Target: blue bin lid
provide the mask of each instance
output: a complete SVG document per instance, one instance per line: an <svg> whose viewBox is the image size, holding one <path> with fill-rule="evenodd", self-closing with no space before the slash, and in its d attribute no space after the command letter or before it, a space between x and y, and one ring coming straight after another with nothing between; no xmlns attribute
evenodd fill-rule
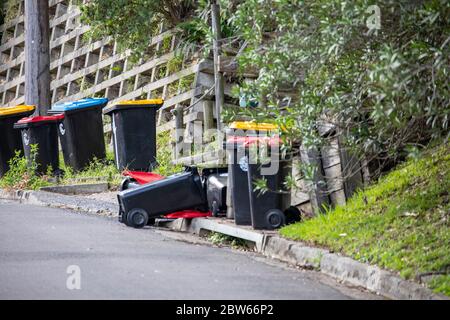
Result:
<svg viewBox="0 0 450 320"><path fill-rule="evenodd" d="M76 101L63 103L54 105L51 110L53 113L54 111L61 112L75 110L92 107L100 106L104 105L108 102L108 98L86 98Z"/></svg>

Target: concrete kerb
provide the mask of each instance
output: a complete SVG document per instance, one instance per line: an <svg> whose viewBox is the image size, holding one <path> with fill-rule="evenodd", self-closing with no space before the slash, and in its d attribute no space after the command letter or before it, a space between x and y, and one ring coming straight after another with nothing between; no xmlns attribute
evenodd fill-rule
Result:
<svg viewBox="0 0 450 320"><path fill-rule="evenodd" d="M194 219L179 219L172 221L163 220L157 221L156 226L170 229L174 231L185 232L200 235L204 232L218 232L249 241L254 242L258 252L268 257L289 263L289 264L304 268L317 270L342 282L350 285L363 288L389 298L394 299L449 300L448 297L435 293L418 283L406 280L393 273L320 248L312 247L300 242L293 241L282 238L275 232L258 231L250 228L240 227L220 219L196 218ZM117 204L82 197L70 196L41 191L8 191L0 189L0 199L13 200L28 204L63 208L110 216L116 216L119 208Z"/></svg>
<svg viewBox="0 0 450 320"><path fill-rule="evenodd" d="M109 190L109 184L105 182L99 183L80 184L66 185L61 185L44 187L39 190L43 191L62 194L69 195L76 195L91 194L105 192Z"/></svg>
<svg viewBox="0 0 450 320"><path fill-rule="evenodd" d="M18 201L25 204L62 208L113 217L118 215L119 205L109 202L92 199L80 196L73 196L43 191L31 191L27 190L9 191L0 189L0 199Z"/></svg>

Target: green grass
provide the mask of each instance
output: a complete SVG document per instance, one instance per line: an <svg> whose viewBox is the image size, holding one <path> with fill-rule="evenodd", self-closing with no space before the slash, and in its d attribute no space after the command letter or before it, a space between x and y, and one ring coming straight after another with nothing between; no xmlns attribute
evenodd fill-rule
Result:
<svg viewBox="0 0 450 320"><path fill-rule="evenodd" d="M113 185L119 185L122 178L121 173L117 168L114 162L114 154L111 152L106 152L106 159L98 159L94 158L84 170L76 172L70 167L65 164L62 156L64 155L60 154L60 167L63 172L62 179L58 182L61 184L71 184L78 180L89 181L89 179L101 178L109 183Z"/></svg>
<svg viewBox="0 0 450 320"><path fill-rule="evenodd" d="M301 240L319 246L325 247L352 257L360 261L377 265L397 272L405 279L425 280L426 274L431 281L424 281L434 291L450 296L450 206L449 201L450 179L450 148L448 142L439 147L425 152L416 160L411 160L382 178L374 185L356 194L345 206L341 206L301 223L287 226L279 231L284 237L296 240Z"/></svg>

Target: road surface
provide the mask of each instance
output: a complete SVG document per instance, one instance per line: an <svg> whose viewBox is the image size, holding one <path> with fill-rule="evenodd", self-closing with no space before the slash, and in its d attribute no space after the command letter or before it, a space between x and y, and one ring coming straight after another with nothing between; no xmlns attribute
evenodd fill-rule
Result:
<svg viewBox="0 0 450 320"><path fill-rule="evenodd" d="M200 245L177 241L148 228L138 230L126 227L113 219L79 213L67 210L27 205L11 202L0 202L0 299L328 299L373 298L369 294L346 288L315 272L298 270L286 267L254 254L244 254L231 249Z"/></svg>

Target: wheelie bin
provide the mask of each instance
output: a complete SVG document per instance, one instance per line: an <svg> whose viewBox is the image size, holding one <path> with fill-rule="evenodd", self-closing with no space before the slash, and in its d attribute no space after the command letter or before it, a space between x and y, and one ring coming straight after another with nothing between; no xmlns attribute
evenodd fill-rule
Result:
<svg viewBox="0 0 450 320"><path fill-rule="evenodd" d="M228 174L231 175L231 181L232 185L228 187L231 191L231 201L234 212L234 220L236 225L251 225L250 203L248 189L248 180L247 173L248 169L247 146L248 138L255 137L259 135L267 136L272 131L278 130L277 126L267 123L260 123L242 121L231 123L227 132L226 150L229 154Z"/></svg>
<svg viewBox="0 0 450 320"><path fill-rule="evenodd" d="M36 172L38 174L47 174L50 168L51 172L57 175L60 173L59 162L59 152L57 126L59 122L63 120L64 116L62 113L58 115L48 116L36 116L23 118L13 125L15 129L20 129L23 143L23 148L25 156L27 159L30 166L32 162L32 146L37 144L37 152L35 160L37 165Z"/></svg>
<svg viewBox="0 0 450 320"><path fill-rule="evenodd" d="M148 224L151 218L155 218L170 213L190 209L203 211L207 211L207 202L206 195L201 178L196 168L187 168L185 172L179 173L154 182L130 189L125 190L118 193L119 211L119 221L136 228L141 228Z"/></svg>
<svg viewBox="0 0 450 320"><path fill-rule="evenodd" d="M152 171L156 164L156 112L163 104L163 99L152 99L150 100L122 101L115 105L103 109L103 114L110 116L113 136L113 141L116 165L119 170Z"/></svg>
<svg viewBox="0 0 450 320"><path fill-rule="evenodd" d="M54 105L49 112L50 114L60 113L64 113L64 119L59 123L58 128L62 151L65 163L76 171L83 170L91 162L95 159L104 159L106 156L102 117L101 109L107 104L108 99L104 98L87 98L81 100Z"/></svg>
<svg viewBox="0 0 450 320"><path fill-rule="evenodd" d="M21 105L22 106L8 107L4 107L0 108L0 178L9 170L9 162L15 155L16 151L23 151L23 146L20 131L14 129L14 123L24 117L31 115L35 110L35 106L31 106Z"/></svg>
<svg viewBox="0 0 450 320"><path fill-rule="evenodd" d="M295 207L291 206L291 195L290 190L286 190L284 186L285 179L291 170L291 161L288 159L283 159L280 154L272 154L270 162L263 164L257 161L249 161L247 174L248 182L248 192L250 204L250 211L252 226L255 229L266 229L270 230L278 228L286 224L292 223L300 220L300 211ZM267 190L263 193L255 189L255 180L265 179ZM278 170L272 174L265 174L263 169L271 165L274 161L278 162Z"/></svg>
<svg viewBox="0 0 450 320"><path fill-rule="evenodd" d="M209 210L211 211L212 216L216 217L219 216L225 216L227 211L227 202L226 204L228 185L228 168L207 168L202 170L202 174L204 181Z"/></svg>

